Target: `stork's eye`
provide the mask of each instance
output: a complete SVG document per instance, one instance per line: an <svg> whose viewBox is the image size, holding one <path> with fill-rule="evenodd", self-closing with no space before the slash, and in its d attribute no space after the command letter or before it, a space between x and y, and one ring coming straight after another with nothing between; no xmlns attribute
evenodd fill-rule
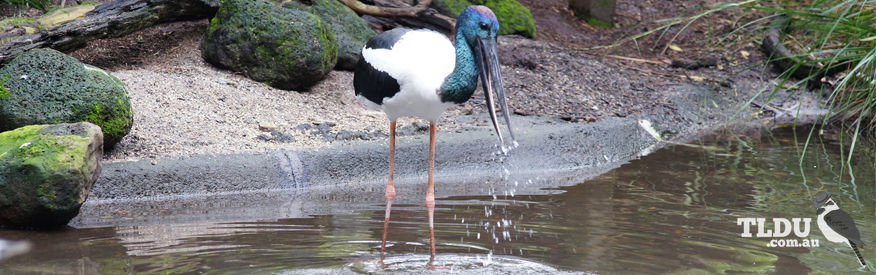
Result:
<svg viewBox="0 0 876 275"><path fill-rule="evenodd" d="M489 30L490 27L489 24L488 24L484 22L480 22L479 25L480 28L484 30Z"/></svg>

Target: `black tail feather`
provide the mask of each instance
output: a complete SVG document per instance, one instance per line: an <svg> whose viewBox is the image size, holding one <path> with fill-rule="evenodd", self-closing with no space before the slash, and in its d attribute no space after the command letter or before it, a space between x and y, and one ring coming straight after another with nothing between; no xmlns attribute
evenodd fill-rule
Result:
<svg viewBox="0 0 876 275"><path fill-rule="evenodd" d="M857 247L853 242L849 241L848 243L853 250L861 266L866 266L866 264L862 256Z"/></svg>

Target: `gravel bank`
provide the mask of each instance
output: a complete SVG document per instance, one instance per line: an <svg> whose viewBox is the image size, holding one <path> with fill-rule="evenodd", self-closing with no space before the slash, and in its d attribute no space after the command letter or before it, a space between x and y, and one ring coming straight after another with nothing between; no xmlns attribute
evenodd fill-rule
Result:
<svg viewBox="0 0 876 275"><path fill-rule="evenodd" d="M84 62L98 65L110 71L126 85L134 109L135 123L131 133L105 156L105 161L137 160L151 158L184 157L205 154L250 153L325 147L333 143L387 139L388 124L384 114L367 110L353 98L352 72L333 71L319 84L304 92L278 90L231 72L217 69L202 60L199 47L207 21L162 24L121 38L96 41L71 54ZM675 114L678 110L667 96L675 86L686 83L705 86L710 83L692 81L680 76L687 74L706 75L723 73L717 70L686 72L663 65L646 64L593 56L546 42L510 36L499 38L500 56L510 106L518 116L545 115L558 117L571 122L587 123L608 117L628 117L647 111L654 111ZM485 112L482 95L477 91L475 97L465 104L454 107L442 117L440 131L460 132L489 125L479 114ZM399 120L400 135L426 135L427 123L409 118ZM715 92L721 94L734 94L732 86ZM742 73L737 78L756 77Z"/></svg>

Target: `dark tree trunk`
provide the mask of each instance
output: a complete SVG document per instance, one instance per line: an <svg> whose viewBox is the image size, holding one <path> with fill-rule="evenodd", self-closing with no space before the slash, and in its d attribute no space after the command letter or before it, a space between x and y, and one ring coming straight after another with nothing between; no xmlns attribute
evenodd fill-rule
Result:
<svg viewBox="0 0 876 275"><path fill-rule="evenodd" d="M615 14L616 0L569 0L569 7L578 16L586 18L591 18L599 20L603 23L610 25L614 23L613 17Z"/></svg>
<svg viewBox="0 0 876 275"><path fill-rule="evenodd" d="M379 31L383 31L398 27L421 28L429 29L441 32L447 34L453 31L456 20L448 16L444 15L432 8L428 8L422 9L418 8L423 2L418 3L416 7L408 3L409 1L371 0L374 6L389 9L401 10L410 9L417 9L415 15L411 16L403 16L399 15L389 16L381 16L378 14L363 14L363 18L368 22L371 27Z"/></svg>
<svg viewBox="0 0 876 275"><path fill-rule="evenodd" d="M175 21L200 19L213 17L218 8L220 0L118 0L100 5L86 14L85 18L67 23L35 34L19 37L13 41L0 45L0 63L3 63L10 57L33 48L50 48L66 52L84 47L88 41L98 39L111 38L123 36L153 25L157 23Z"/></svg>

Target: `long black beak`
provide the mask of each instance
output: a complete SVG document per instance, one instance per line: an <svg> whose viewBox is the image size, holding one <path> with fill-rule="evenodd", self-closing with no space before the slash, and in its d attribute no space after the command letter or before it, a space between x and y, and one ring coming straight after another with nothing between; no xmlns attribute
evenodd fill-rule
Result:
<svg viewBox="0 0 876 275"><path fill-rule="evenodd" d="M475 50L476 60L480 70L480 78L485 94L486 102L495 131L496 130L501 146L505 146L502 134L499 128L494 104L493 103L493 90L496 94L512 141L516 142L510 122L510 118L509 109L507 105L498 59L496 47L496 40L492 38L477 39Z"/></svg>

